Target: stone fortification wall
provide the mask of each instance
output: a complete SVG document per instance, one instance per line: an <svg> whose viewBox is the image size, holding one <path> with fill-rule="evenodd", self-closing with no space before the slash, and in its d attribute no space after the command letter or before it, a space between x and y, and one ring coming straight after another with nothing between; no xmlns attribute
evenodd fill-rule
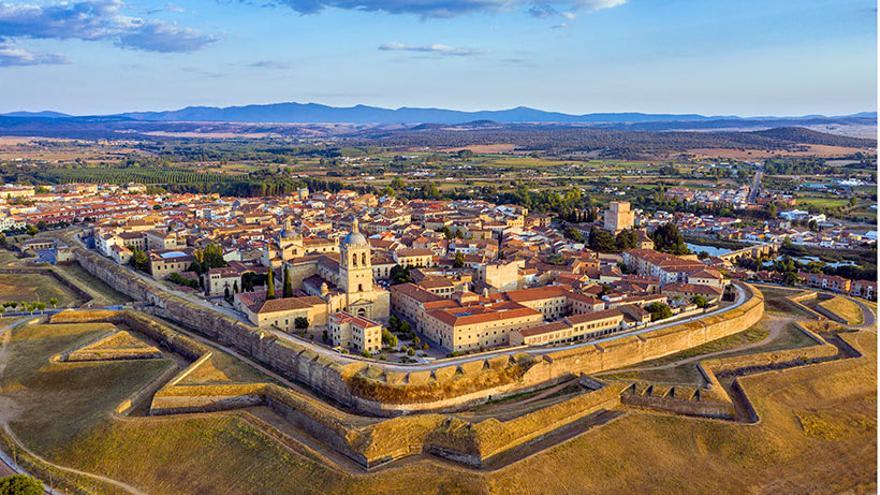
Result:
<svg viewBox="0 0 880 495"><path fill-rule="evenodd" d="M79 246L73 249L84 268L113 287L135 299L152 303L151 312L187 327L224 345L234 348L264 365L331 398L338 403L364 413L385 416L416 412L448 410L488 400L502 395L529 390L573 376L617 368L660 357L744 330L758 321L763 315L763 297L757 289L745 286L751 297L742 306L722 314L636 336L623 337L603 344L588 345L538 356L524 354L506 355L455 363L429 370L400 371L398 367L341 358L337 360L318 353L303 344L281 339L219 311L191 301L157 285L152 284L138 275L93 252Z"/></svg>

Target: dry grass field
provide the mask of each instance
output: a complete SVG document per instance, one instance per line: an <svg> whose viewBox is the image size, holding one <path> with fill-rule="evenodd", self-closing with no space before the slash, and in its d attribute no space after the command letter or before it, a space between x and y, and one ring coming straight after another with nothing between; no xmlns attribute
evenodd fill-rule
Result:
<svg viewBox="0 0 880 495"><path fill-rule="evenodd" d="M58 307L73 306L83 302L76 294L50 275L27 273L29 274L0 274L0 302L35 302L40 301L49 304L50 298L56 298Z"/></svg>
<svg viewBox="0 0 880 495"><path fill-rule="evenodd" d="M59 264L52 268L63 277L91 296L94 305L107 305L122 304L131 300L130 298L118 292L98 278L92 275L84 269L77 263Z"/></svg>
<svg viewBox="0 0 880 495"><path fill-rule="evenodd" d="M863 323L863 317L861 308L854 302L846 298L838 296L819 302L818 305L843 319L850 325L857 325Z"/></svg>
<svg viewBox="0 0 880 495"><path fill-rule="evenodd" d="M129 483L148 493L236 494L279 493L423 494L520 493L871 493L875 489L876 423L876 335L867 331L852 335L855 343L865 356L744 377L740 380L762 420L754 425L627 410L623 417L496 471L475 471L433 458L412 458L369 473L329 460L310 448L306 438L282 441L244 411L152 417L113 415L114 406L176 364L171 359L87 364L49 363L49 356L93 340L113 329L111 324L26 325L13 331L5 348L0 383L4 418L8 418L14 432L27 446L53 462ZM259 372L221 352L191 380L199 382L264 379ZM728 349L738 344L761 343L771 329L762 326L710 349ZM92 493L112 493L117 489L97 484Z"/></svg>

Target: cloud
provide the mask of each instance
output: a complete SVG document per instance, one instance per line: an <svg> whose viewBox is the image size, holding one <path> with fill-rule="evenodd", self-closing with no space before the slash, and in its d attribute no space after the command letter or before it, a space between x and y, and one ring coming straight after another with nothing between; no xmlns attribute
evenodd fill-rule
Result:
<svg viewBox="0 0 880 495"><path fill-rule="evenodd" d="M414 14L426 18L449 18L468 13L501 11L520 4L522 0L277 0L278 3L284 4L303 14L310 14L317 13L328 7L351 10L374 12L383 12L393 14Z"/></svg>
<svg viewBox="0 0 880 495"><path fill-rule="evenodd" d="M285 5L302 14L316 14L327 8L396 14L412 14L427 18L448 18L470 13L501 12L519 8L526 8L526 12L533 16L540 18L558 15L558 9L595 11L612 8L625 4L628 0L267 0L269 3L258 3L262 6L272 6ZM250 4L253 0L239 0L240 2Z"/></svg>
<svg viewBox="0 0 880 495"><path fill-rule="evenodd" d="M534 17L539 18L545 18L555 16L559 14L557 10L552 6L546 3L537 3L528 8L528 13Z"/></svg>
<svg viewBox="0 0 880 495"><path fill-rule="evenodd" d="M412 45L395 42L381 44L378 49L382 51L402 51L435 54L445 56L468 56L479 55L483 51L469 48L456 48L441 44L421 45Z"/></svg>
<svg viewBox="0 0 880 495"><path fill-rule="evenodd" d="M195 51L217 40L215 37L204 35L189 28L182 28L172 24L156 21L146 21L136 29L132 30L120 35L115 44L121 47L166 53L177 52L188 52Z"/></svg>
<svg viewBox="0 0 880 495"><path fill-rule="evenodd" d="M0 67L63 64L68 63L66 58L57 54L39 54L13 45L9 43L0 41Z"/></svg>
<svg viewBox="0 0 880 495"><path fill-rule="evenodd" d="M290 65L285 63L276 61L268 60L261 60L248 64L248 67L254 68L267 69L275 69L280 70L289 69Z"/></svg>
<svg viewBox="0 0 880 495"><path fill-rule="evenodd" d="M588 10L595 11L617 7L626 4L628 0L579 0L575 3L580 7Z"/></svg>
<svg viewBox="0 0 880 495"><path fill-rule="evenodd" d="M217 40L214 36L207 35L163 21L153 20L127 15L123 12L124 4L121 0L82 0L70 2L63 1L47 4L20 4L0 3L0 41L17 38L96 41L109 40L122 47L159 52L186 52L196 50Z"/></svg>

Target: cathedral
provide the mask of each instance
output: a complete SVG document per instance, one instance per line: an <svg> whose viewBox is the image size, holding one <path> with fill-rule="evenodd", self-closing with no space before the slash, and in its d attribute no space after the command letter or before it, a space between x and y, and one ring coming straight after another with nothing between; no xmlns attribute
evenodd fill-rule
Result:
<svg viewBox="0 0 880 495"><path fill-rule="evenodd" d="M301 238L291 233L287 224L276 242L281 260L279 270L273 262L279 293L283 283L284 271L288 272L293 288L308 296L318 297L326 302L328 314L340 311L382 322L387 321L390 309L390 293L374 283L371 256L371 247L365 236L360 232L357 220L352 223L352 231L343 238L338 247L339 253L331 252L306 254L302 250ZM267 254L265 258L271 260L274 256Z"/></svg>

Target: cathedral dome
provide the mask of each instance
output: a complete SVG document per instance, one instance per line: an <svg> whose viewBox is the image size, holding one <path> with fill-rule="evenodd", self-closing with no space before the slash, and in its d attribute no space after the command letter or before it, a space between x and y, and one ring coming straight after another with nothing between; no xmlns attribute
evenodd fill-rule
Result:
<svg viewBox="0 0 880 495"><path fill-rule="evenodd" d="M343 239L342 244L348 246L370 246L365 236L360 233L357 218L352 223L352 231Z"/></svg>

